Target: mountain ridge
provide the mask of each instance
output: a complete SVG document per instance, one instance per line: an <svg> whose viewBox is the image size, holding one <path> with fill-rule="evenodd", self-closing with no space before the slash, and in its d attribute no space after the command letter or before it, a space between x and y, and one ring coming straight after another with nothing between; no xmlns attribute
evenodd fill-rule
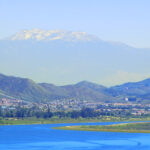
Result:
<svg viewBox="0 0 150 150"><path fill-rule="evenodd" d="M11 76L7 76L0 74L0 90L5 92L9 94L8 95L21 99L31 101L38 101L36 102L42 101L42 102L60 99L71 99L69 98L85 99L91 101L96 101L98 100L103 101L103 99L104 99L110 100L111 94L110 97L106 94L109 94L104 90L108 89L103 86L89 82L86 81L80 82L76 84L61 86L56 86L52 84L46 83L36 83L33 81L29 79L25 78L15 77ZM106 93L103 92L105 91ZM94 88L95 86L95 90Z"/></svg>
<svg viewBox="0 0 150 150"><path fill-rule="evenodd" d="M86 81L82 81L75 84L61 86L57 86L53 84L47 83L37 83L30 79L11 76L7 76L2 74L0 74L0 98L5 97L12 97L25 100L27 101L40 102L48 102L53 100L64 99L73 99L71 98L90 101L97 102L116 102L120 101L124 102L125 97L135 97L141 101L144 100L150 100L150 78L138 82L134 82L126 83L121 85L115 86L108 88L102 85L101 85Z"/></svg>

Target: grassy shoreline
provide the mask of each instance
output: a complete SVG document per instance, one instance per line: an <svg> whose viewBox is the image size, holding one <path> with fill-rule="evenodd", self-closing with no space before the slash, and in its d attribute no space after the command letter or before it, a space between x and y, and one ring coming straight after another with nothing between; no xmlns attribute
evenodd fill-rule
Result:
<svg viewBox="0 0 150 150"><path fill-rule="evenodd" d="M124 130L110 129L87 129L83 128L85 129L81 128L81 129L77 127L71 128L70 129L65 127L54 127L53 129L69 130L80 131L91 131L95 132L93 131L98 132L118 132L133 133L150 133L150 129L149 131L143 130Z"/></svg>
<svg viewBox="0 0 150 150"><path fill-rule="evenodd" d="M38 124L49 124L64 123L79 123L94 122L117 122L121 120L114 120L98 119L91 119L93 118L87 119L80 118L78 119L62 118L58 119L60 118L54 119L44 119L40 118L42 119L32 118L27 118L23 119L16 119L18 120L13 119L5 120L6 119L0 120L0 125L23 125Z"/></svg>
<svg viewBox="0 0 150 150"><path fill-rule="evenodd" d="M136 121L150 121L150 118L142 118L144 119L138 118L132 118L128 119L124 118L123 119L113 118L110 119L106 118L101 119L97 118L80 118L76 119L66 118L54 118L48 119L38 118L40 119L34 118L29 118L19 119L13 118L9 118L7 119L1 119L0 121L0 125L22 125L39 124L48 124L65 123L78 123L95 122L119 122Z"/></svg>
<svg viewBox="0 0 150 150"><path fill-rule="evenodd" d="M67 126L59 127L55 127L52 129L68 130L86 131L90 131L105 132L120 132L135 133L150 133L150 122L142 122L138 123L123 123L119 124L107 125L101 125L89 126L85 125L79 126Z"/></svg>

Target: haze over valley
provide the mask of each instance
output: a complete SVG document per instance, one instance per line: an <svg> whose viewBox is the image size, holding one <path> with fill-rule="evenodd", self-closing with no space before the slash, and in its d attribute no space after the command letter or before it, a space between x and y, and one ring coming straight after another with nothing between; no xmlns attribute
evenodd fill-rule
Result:
<svg viewBox="0 0 150 150"><path fill-rule="evenodd" d="M50 30L32 29L30 30L23 30L9 37L0 40L0 54L1 64L0 62L1 73L29 78L33 79L37 82L46 82L53 83L57 85L61 85L72 84L85 80L93 82L107 86L111 86L128 82L133 82L142 80L150 77L149 67L150 63L149 59L150 57L150 49L140 48L135 48L126 44L117 42L113 42L105 41L94 35L89 34L85 32L70 31L62 30Z"/></svg>

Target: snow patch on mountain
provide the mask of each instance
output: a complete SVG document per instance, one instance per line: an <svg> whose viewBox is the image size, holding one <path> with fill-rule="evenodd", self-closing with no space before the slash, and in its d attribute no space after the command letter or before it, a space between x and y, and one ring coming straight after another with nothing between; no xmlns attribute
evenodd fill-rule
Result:
<svg viewBox="0 0 150 150"><path fill-rule="evenodd" d="M100 40L99 38L93 35L88 34L85 32L76 32L60 30L43 30L37 29L33 29L31 30L24 30L17 33L10 38L12 40L33 40L42 41L40 40L49 41L56 40L73 41L95 41Z"/></svg>

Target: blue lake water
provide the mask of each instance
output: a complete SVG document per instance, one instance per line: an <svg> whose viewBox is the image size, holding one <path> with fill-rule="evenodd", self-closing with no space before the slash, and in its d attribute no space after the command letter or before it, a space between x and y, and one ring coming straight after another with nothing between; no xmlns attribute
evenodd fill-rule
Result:
<svg viewBox="0 0 150 150"><path fill-rule="evenodd" d="M113 124L111 123L76 123L72 124L68 123L66 124L58 124L36 125L28 125L0 126L0 150L150 150L150 134L138 133L126 133L104 132L78 131L60 130L56 130L52 129L52 127L61 126L65 126L86 124L87 125Z"/></svg>

